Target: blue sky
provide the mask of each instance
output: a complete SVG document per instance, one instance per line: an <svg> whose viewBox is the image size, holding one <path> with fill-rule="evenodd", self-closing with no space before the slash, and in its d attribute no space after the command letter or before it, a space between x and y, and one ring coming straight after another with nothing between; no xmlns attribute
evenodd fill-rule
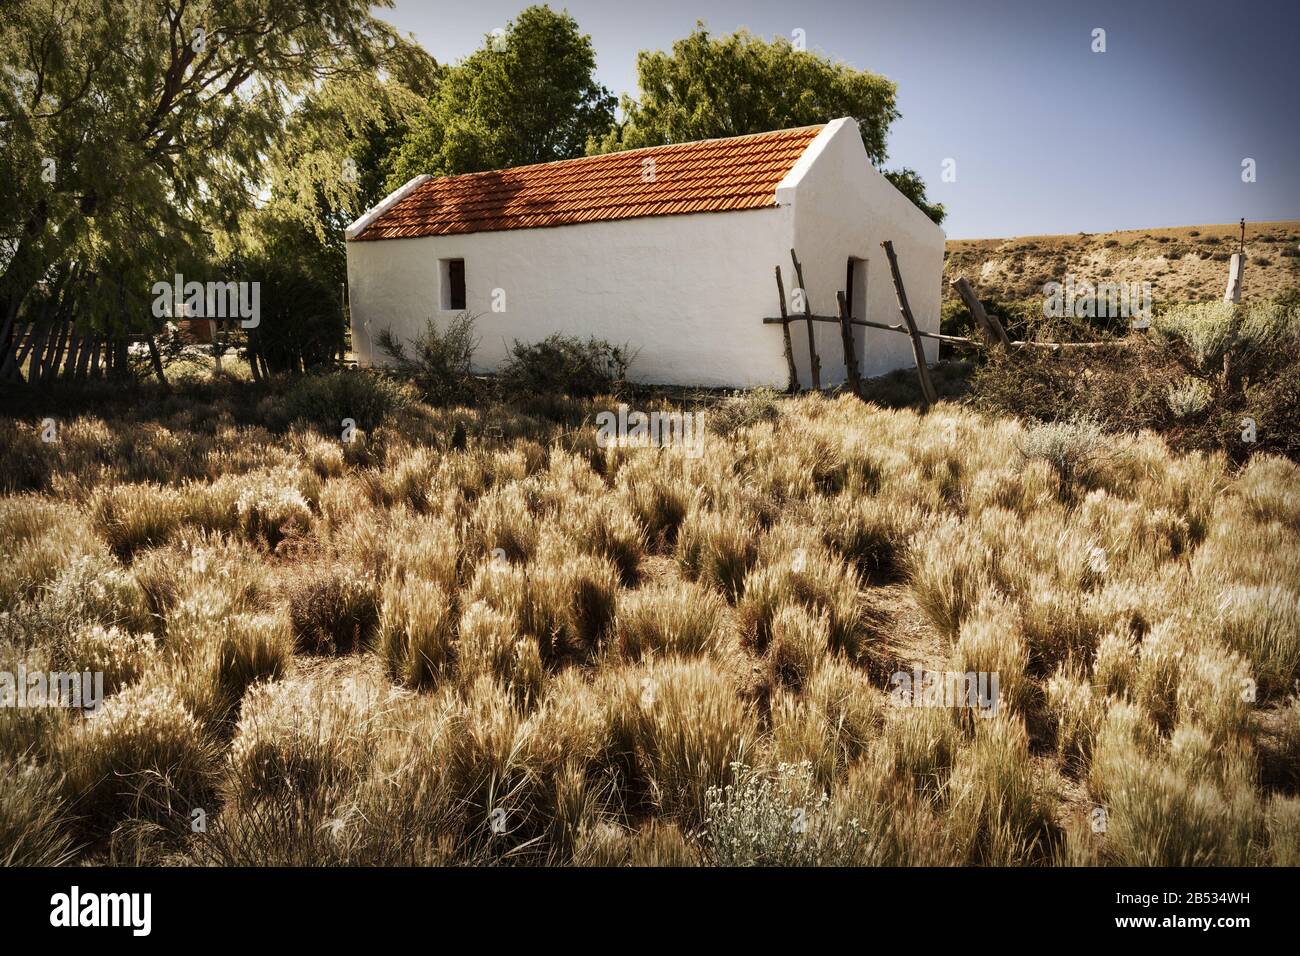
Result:
<svg viewBox="0 0 1300 956"><path fill-rule="evenodd" d="M1300 82L1294 69L1300 33L1300 4L1293 0L1240 4L1194 0L1063 1L1053 0L806 0L802 3L725 0L572 0L551 6L568 9L595 44L599 80L616 94L636 94L635 55L641 49L667 49L702 20L713 33L728 33L742 27L769 38L803 29L809 48L895 80L902 117L890 130L888 167L911 166L924 176L930 196L949 208L944 228L952 239L1170 226L1251 220L1300 219ZM522 0L480 0L452 3L399 0L381 15L419 40L440 62L455 62L528 4ZM1092 53L1092 31L1105 29L1106 52ZM1255 159L1256 182L1241 181L1244 158ZM955 160L955 182L941 181L944 160Z"/></svg>

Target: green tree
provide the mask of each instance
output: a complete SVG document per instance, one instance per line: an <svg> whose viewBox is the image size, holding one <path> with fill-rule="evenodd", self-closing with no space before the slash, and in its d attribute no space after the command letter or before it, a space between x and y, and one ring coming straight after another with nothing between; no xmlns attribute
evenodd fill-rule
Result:
<svg viewBox="0 0 1300 956"><path fill-rule="evenodd" d="M941 224L946 214L943 204L931 203L926 199L925 186L919 174L909 168L905 167L897 170L882 170L882 174L905 196L910 200L937 224Z"/></svg>
<svg viewBox="0 0 1300 956"><path fill-rule="evenodd" d="M30 325L49 341L48 359L68 358L97 337L112 338L124 359L123 331L153 328L151 284L207 260L219 232L234 229L264 189L265 162L293 104L327 78L373 73L396 34L372 14L368 0L17 0L5 4L0 21L0 181L7 183L0 199L0 375L18 375L15 353L19 329ZM47 370L58 371L58 362L41 361Z"/></svg>
<svg viewBox="0 0 1300 956"><path fill-rule="evenodd" d="M241 217L241 227L215 236L219 272L260 282L262 325L250 334L251 360L271 372L318 367L331 361L345 341L346 329L342 287L346 277L346 226L382 198L396 148L427 100L437 90L443 70L416 44L396 39L380 54L377 71L331 76L308 92L287 118L285 127L268 151L265 174L270 198Z"/></svg>
<svg viewBox="0 0 1300 956"><path fill-rule="evenodd" d="M460 63L448 69L439 88L412 126L396 157L387 185L393 190L413 176L423 173L442 175L481 171L582 156L586 140L607 130L614 119L615 98L594 79L595 55L589 36L581 33L575 20L568 13L556 13L544 6L529 6L497 36L487 36L484 46Z"/></svg>
<svg viewBox="0 0 1300 956"><path fill-rule="evenodd" d="M743 30L716 39L699 23L691 35L674 43L671 52L641 51L636 59L641 98L622 97L623 121L588 142L588 153L594 153L747 134L817 124L848 115L856 119L869 159L878 167L885 163L888 127L900 115L896 107L896 84L879 74L855 69L809 51L799 50L782 37L770 43ZM943 206L926 202L923 183L914 171L885 172L890 181L937 223L943 221Z"/></svg>
<svg viewBox="0 0 1300 956"><path fill-rule="evenodd" d="M279 216L297 220L338 253L340 268L343 261L343 231L349 223L384 197L398 148L427 101L437 93L444 71L419 45L398 39L382 54L377 72L332 77L306 95L290 116L269 154L270 203Z"/></svg>
<svg viewBox="0 0 1300 956"><path fill-rule="evenodd" d="M284 204L270 203L250 218L250 230L256 238L220 260L220 272L260 283L260 324L248 331L249 361L255 373L296 372L324 367L332 363L345 344L343 289L345 264L341 265L329 238L321 238L311 225L286 212Z"/></svg>

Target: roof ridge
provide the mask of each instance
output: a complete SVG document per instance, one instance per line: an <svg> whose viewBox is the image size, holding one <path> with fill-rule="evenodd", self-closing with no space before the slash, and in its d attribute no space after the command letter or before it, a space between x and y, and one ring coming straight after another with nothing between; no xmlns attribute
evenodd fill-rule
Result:
<svg viewBox="0 0 1300 956"><path fill-rule="evenodd" d="M677 143L659 144L547 161L473 172L446 175L428 174L431 178L427 182L488 176L514 171L530 170L570 163L577 163L585 161L657 150L679 149L691 146L728 141L735 141L774 136L784 133L806 132L815 129L819 130L825 127L827 123L819 123L754 133L740 134L734 136L714 137Z"/></svg>

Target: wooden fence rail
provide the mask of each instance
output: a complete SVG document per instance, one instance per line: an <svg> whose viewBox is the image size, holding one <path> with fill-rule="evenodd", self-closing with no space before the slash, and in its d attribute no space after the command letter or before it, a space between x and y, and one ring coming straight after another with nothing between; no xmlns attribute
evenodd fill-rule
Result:
<svg viewBox="0 0 1300 956"><path fill-rule="evenodd" d="M789 325L793 322L807 321L808 347L813 389L820 390L821 365L815 342L813 322L832 323L840 327L847 382L855 394L861 395L862 382L852 327L861 327L908 335L911 339L918 377L927 407L937 401L937 393L930 377L922 346L922 339L934 340L954 346L975 349L992 348L1002 350L1041 349L1052 351L1124 347L1128 341L1121 339L1097 342L1047 342L1011 340L997 316L987 314L966 277L959 277L951 283L970 311L981 336L976 338L923 331L918 328L910 308L892 242L887 240L881 243L888 260L902 322L891 324L853 317L848 290L835 292L839 315L814 314L804 281L802 265L794 249L790 250L798 291L802 298L802 316L787 311L785 291L780 264L774 269L781 315L762 318L763 324L781 324L791 391L797 392L800 387ZM845 284L852 285L852 263Z"/></svg>

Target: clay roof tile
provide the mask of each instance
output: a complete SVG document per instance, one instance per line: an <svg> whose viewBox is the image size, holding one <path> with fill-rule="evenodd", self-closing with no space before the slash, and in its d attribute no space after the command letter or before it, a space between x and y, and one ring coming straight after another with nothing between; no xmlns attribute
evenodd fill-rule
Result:
<svg viewBox="0 0 1300 956"><path fill-rule="evenodd" d="M436 178L425 181L370 223L354 240L368 240L509 230L648 216L770 207L775 201L775 189L823 127L811 126L754 135L662 146L495 171ZM645 178L652 168L654 179Z"/></svg>

